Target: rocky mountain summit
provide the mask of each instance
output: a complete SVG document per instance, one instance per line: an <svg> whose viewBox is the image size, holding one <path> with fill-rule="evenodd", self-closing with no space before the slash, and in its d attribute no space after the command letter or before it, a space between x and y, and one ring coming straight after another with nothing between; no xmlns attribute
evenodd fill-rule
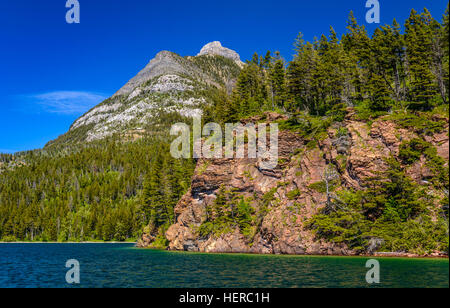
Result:
<svg viewBox="0 0 450 308"><path fill-rule="evenodd" d="M217 41L206 44L203 48L202 48L200 52L197 56L208 55L216 55L223 56L223 57L231 59L239 64L243 64L243 62L241 62L239 54L232 50L224 47L222 46L221 42Z"/></svg>
<svg viewBox="0 0 450 308"><path fill-rule="evenodd" d="M59 145L65 145L79 142L99 140L114 134L130 134L137 136L146 131L148 126L169 114L174 113L184 117L190 117L201 114L204 107L211 103L211 94L220 89L230 91L239 73L242 66L239 55L230 49L221 46L218 41L205 45L197 56L182 57L175 53L168 51L161 51L142 70L111 97L89 111L74 122L68 133L51 142L46 146Z"/></svg>

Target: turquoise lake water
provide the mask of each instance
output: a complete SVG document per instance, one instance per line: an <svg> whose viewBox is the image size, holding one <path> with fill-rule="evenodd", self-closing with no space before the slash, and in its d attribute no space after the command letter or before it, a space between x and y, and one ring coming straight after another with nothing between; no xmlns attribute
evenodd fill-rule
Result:
<svg viewBox="0 0 450 308"><path fill-rule="evenodd" d="M132 244L0 244L0 287L54 287L59 288L74 287L66 283L65 277L68 270L65 266L67 259L77 259L80 264L80 284L75 287L145 287L152 288L167 287L180 288L184 287L193 288L225 287L232 288L274 287L278 288L330 287L375 287L366 283L365 277L368 270L365 266L369 258L347 257L321 257L199 254L148 250L134 248ZM423 259L377 258L380 264L381 283L377 287L449 287L449 259Z"/></svg>

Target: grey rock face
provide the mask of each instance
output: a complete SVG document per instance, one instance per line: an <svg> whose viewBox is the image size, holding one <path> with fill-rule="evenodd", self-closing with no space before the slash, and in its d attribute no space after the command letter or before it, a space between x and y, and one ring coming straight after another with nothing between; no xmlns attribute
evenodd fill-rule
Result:
<svg viewBox="0 0 450 308"><path fill-rule="evenodd" d="M230 49L223 47L221 43L219 41L215 41L207 44L202 48L200 52L197 56L208 55L216 55L223 56L223 57L231 59L239 63L242 63L240 59L240 57L238 53Z"/></svg>
<svg viewBox="0 0 450 308"><path fill-rule="evenodd" d="M186 72L186 69L178 62L176 60L177 55L171 52L167 51L161 51L150 61L148 65L127 83L117 92L114 96L122 95L131 93L134 89L149 80L160 75L181 73L182 74Z"/></svg>
<svg viewBox="0 0 450 308"><path fill-rule="evenodd" d="M334 140L333 140L332 144L335 148L336 147L338 155L339 154L348 155L349 151L350 146L351 148L352 142L350 136L346 135L348 136L342 136Z"/></svg>
<svg viewBox="0 0 450 308"><path fill-rule="evenodd" d="M198 68L192 66L178 55L169 51L161 51L149 62L147 66L121 88L114 96L130 94L137 87L150 80L158 76L171 74L176 75L185 74L192 75L193 71L196 76L208 81L209 76L204 76L204 72L198 71ZM197 56L208 55L217 55L234 60L239 66L243 66L238 53L230 49L223 47L220 42L216 41L206 44Z"/></svg>

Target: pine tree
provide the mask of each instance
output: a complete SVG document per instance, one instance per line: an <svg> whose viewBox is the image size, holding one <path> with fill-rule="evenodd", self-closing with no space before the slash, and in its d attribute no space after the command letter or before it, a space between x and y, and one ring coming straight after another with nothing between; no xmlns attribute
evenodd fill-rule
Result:
<svg viewBox="0 0 450 308"><path fill-rule="evenodd" d="M272 58L271 51L267 51L267 52L262 63L263 63L263 68L267 70L270 69L270 65L272 61Z"/></svg>
<svg viewBox="0 0 450 308"><path fill-rule="evenodd" d="M443 66L444 74L443 78L446 89L447 97L446 102L448 103L449 101L448 96L450 92L449 75L449 67L450 63L449 58L449 10L449 4L447 4L447 8L443 18L443 21L441 33L441 40L440 40L442 44L443 56L442 64Z"/></svg>
<svg viewBox="0 0 450 308"><path fill-rule="evenodd" d="M259 55L255 52L253 55L251 62L253 64L257 66L259 66L260 62L259 64Z"/></svg>
<svg viewBox="0 0 450 308"><path fill-rule="evenodd" d="M425 9L423 14L428 26L429 26L432 38L432 70L436 79L437 85L442 100L446 105L448 102L448 89L447 85L448 81L448 51L446 57L446 47L448 49L448 40L449 42L448 31L445 37L445 21L447 17L447 24L448 22L448 6L447 8L446 15L444 15L444 23L442 24L433 19L429 11Z"/></svg>
<svg viewBox="0 0 450 308"><path fill-rule="evenodd" d="M340 44L336 33L332 27L330 27L330 38L329 40L323 35L319 43L319 50L320 59L318 67L317 78L319 83L318 87L322 89L322 100L319 113L323 115L328 111L339 105L343 102L343 98L345 83L347 79L345 75L345 69L346 63L345 54L341 44Z"/></svg>
<svg viewBox="0 0 450 308"><path fill-rule="evenodd" d="M410 79L410 93L412 104L409 106L413 109L428 110L432 106L431 101L437 93L433 74L431 70L432 64L432 33L430 27L431 22L429 13L427 11L420 15L414 10L412 10L410 16L406 22L405 26L406 30L406 34L405 38L407 50L407 56L409 65Z"/></svg>
<svg viewBox="0 0 450 308"><path fill-rule="evenodd" d="M285 62L281 57L279 52L275 52L275 57L273 61L269 75L269 80L271 92L271 99L273 100L273 104L278 107L284 108L284 104L286 100L286 91L285 68Z"/></svg>
<svg viewBox="0 0 450 308"><path fill-rule="evenodd" d="M390 26L384 26L386 27L377 28L370 43L370 60L368 68L369 73L368 77L368 88L370 100L370 108L375 111L387 111L391 106L391 97L396 97L398 101L399 84L398 63L399 60L395 45L395 33Z"/></svg>
<svg viewBox="0 0 450 308"><path fill-rule="evenodd" d="M357 21L352 11L351 11L348 18L347 25L347 34L343 35L342 41L343 47L345 51L351 53L355 56L357 61L360 65L364 65L365 61L368 60L369 56L368 51L369 53L370 45L369 47L370 41L367 32L364 26L358 25Z"/></svg>
<svg viewBox="0 0 450 308"><path fill-rule="evenodd" d="M387 43L390 47L388 55L389 59L391 75L393 74L394 82L394 96L396 101L405 100L406 86L405 58L404 41L404 37L401 33L401 27L399 23L394 18L393 22L392 27L388 26L385 31L389 32L388 33L388 38Z"/></svg>
<svg viewBox="0 0 450 308"><path fill-rule="evenodd" d="M361 102L362 101L367 90L366 88L367 80L367 72L370 60L370 40L364 26L358 25L357 21L352 11L351 11L348 18L347 25L347 33L343 36L342 41L343 48L346 54L347 60L346 66L350 81L351 88L348 91L349 99L351 103Z"/></svg>
<svg viewBox="0 0 450 308"><path fill-rule="evenodd" d="M161 156L157 155L154 159L151 169L148 174L144 183L143 194L143 204L146 220L156 228L157 228L161 225L165 218L163 209L164 207L164 196L162 180L162 175L163 161Z"/></svg>
<svg viewBox="0 0 450 308"><path fill-rule="evenodd" d="M308 110L313 113L318 113L318 108L317 103L318 99L316 86L314 81L317 68L318 57L317 52L311 43L305 43L303 39L303 35L300 33L297 38L296 42L294 45L296 52L293 60L289 63L287 71L287 88L289 92L289 95L293 102L291 110Z"/></svg>
<svg viewBox="0 0 450 308"><path fill-rule="evenodd" d="M267 97L267 92L264 80L264 74L262 68L258 65L252 62L248 62L239 75L237 80L235 89L232 96L231 109L239 111L233 115L237 119L247 116L260 111L265 104Z"/></svg>
<svg viewBox="0 0 450 308"><path fill-rule="evenodd" d="M376 73L372 73L369 78L369 86L368 86L371 104L370 103L370 108L374 111L386 111L392 106L388 88L386 82L384 78Z"/></svg>

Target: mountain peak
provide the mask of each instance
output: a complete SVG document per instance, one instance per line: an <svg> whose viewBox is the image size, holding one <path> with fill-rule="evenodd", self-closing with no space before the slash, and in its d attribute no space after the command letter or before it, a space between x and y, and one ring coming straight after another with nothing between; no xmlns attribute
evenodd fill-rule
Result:
<svg viewBox="0 0 450 308"><path fill-rule="evenodd" d="M126 84L113 96L121 95L125 95L130 93L138 86L152 78L162 75L166 73L174 73L179 72L184 70L178 62L174 59L180 56L169 51L163 50L158 53L146 66L143 70L142 70Z"/></svg>
<svg viewBox="0 0 450 308"><path fill-rule="evenodd" d="M241 63L240 57L238 53L233 50L230 49L222 46L221 42L217 41L215 41L207 44L202 48L200 52L197 56L208 55L217 55L222 56L226 58L229 58L239 63Z"/></svg>
<svg viewBox="0 0 450 308"><path fill-rule="evenodd" d="M143 127L156 123L158 118L162 117L166 114L176 113L183 117L189 117L202 114L204 108L208 106L212 101L210 92L220 88L230 92L242 66L239 55L235 52L222 46L221 42L213 42L202 48L201 55L218 55L232 59L232 61L206 61L192 56L182 57L175 53L165 50L159 52L136 76L132 78L117 92L110 98L89 111L75 121L66 135L50 144L74 143L80 141L91 141L103 139L116 133L125 134L129 132L133 136L143 133Z"/></svg>

